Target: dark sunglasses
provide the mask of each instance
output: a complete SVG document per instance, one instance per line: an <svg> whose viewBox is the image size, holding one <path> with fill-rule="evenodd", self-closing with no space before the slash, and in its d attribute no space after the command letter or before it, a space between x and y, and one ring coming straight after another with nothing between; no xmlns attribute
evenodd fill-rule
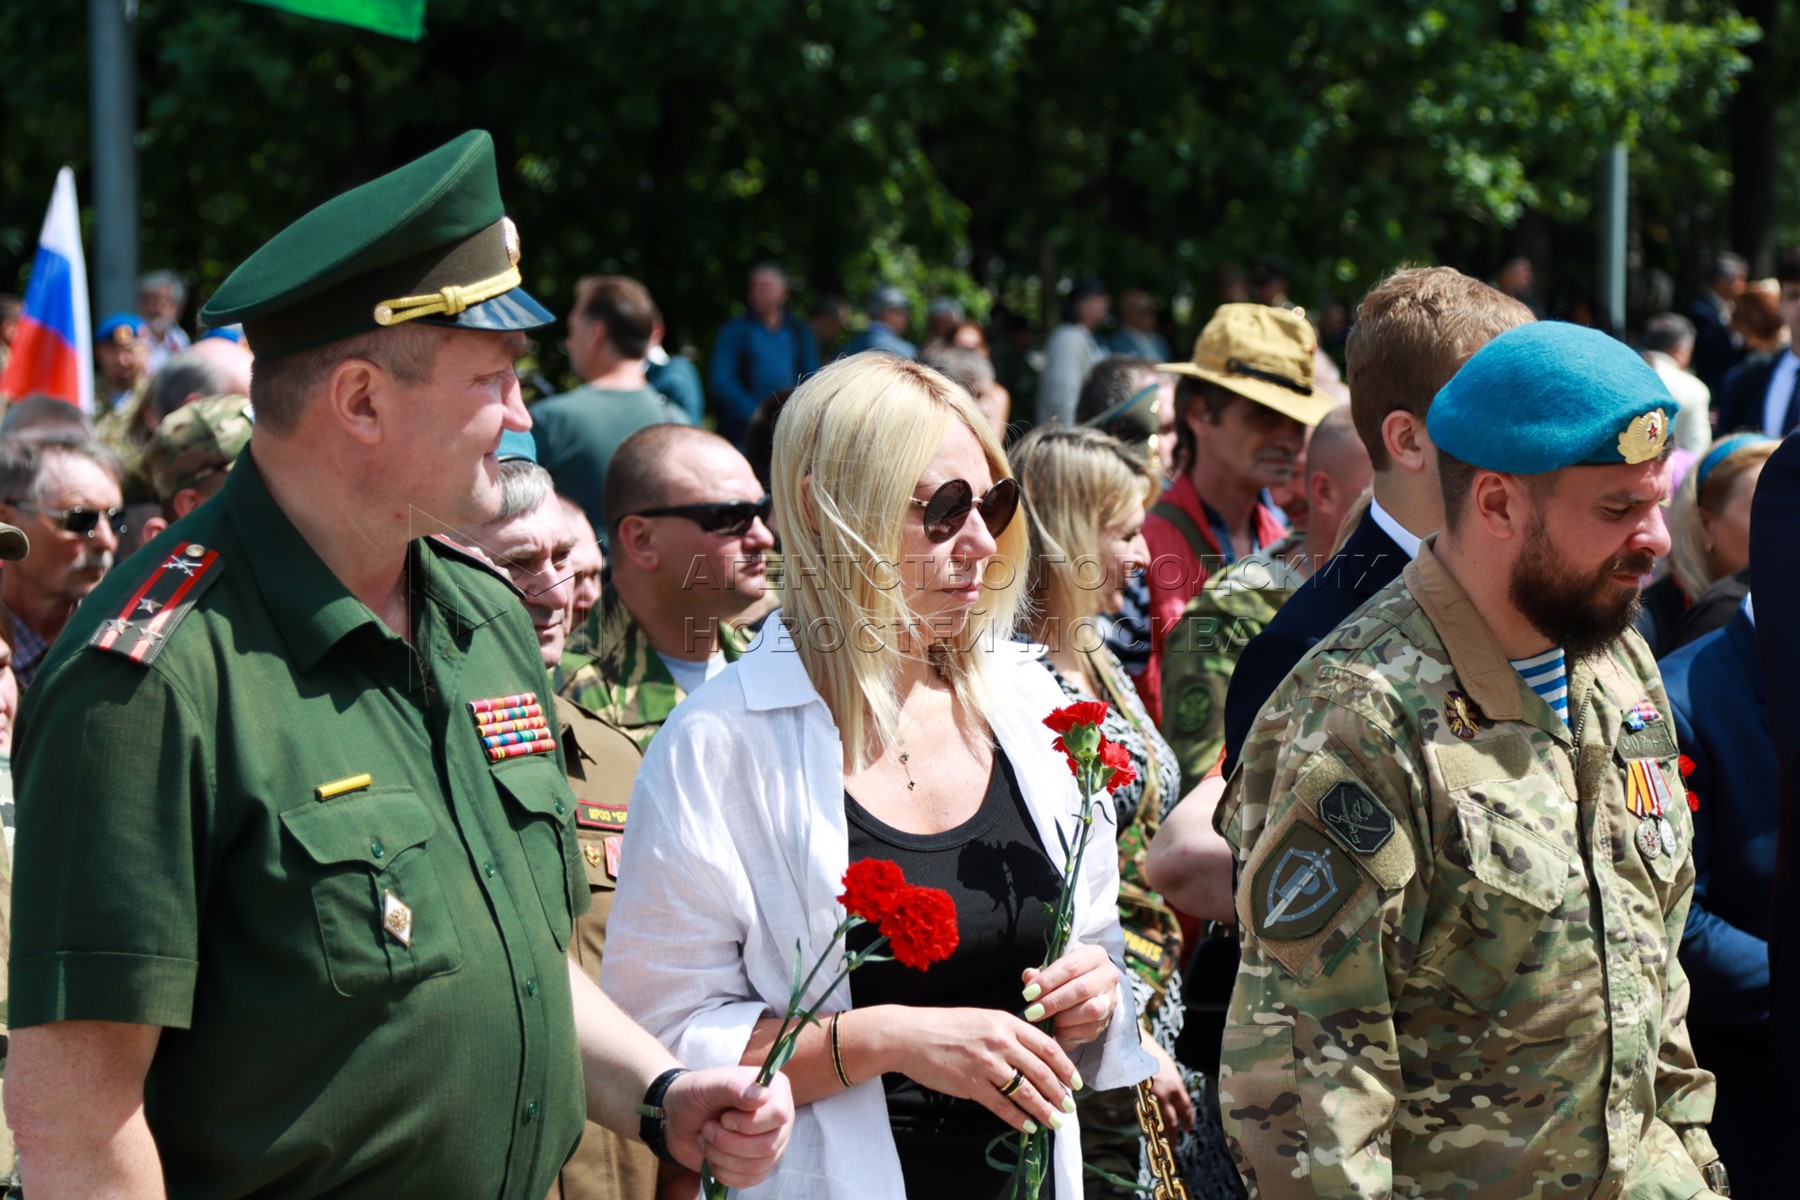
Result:
<svg viewBox="0 0 1800 1200"><path fill-rule="evenodd" d="M663 507L640 511L626 516L654 517L675 516L692 520L705 532L737 537L747 533L758 518L767 524L772 511L772 498L766 495L756 502L745 501L701 503Z"/></svg>
<svg viewBox="0 0 1800 1200"><path fill-rule="evenodd" d="M1018 508L1021 493L1018 481L1009 477L997 481L977 502L971 485L963 479L949 480L939 487L928 501L910 497L912 503L922 507L925 534L931 543L942 543L953 537L963 526L972 510L978 510L990 535L997 537L1009 526Z"/></svg>
<svg viewBox="0 0 1800 1200"><path fill-rule="evenodd" d="M88 508L52 509L24 502L13 502L13 507L26 511L53 518L60 521L64 531L89 538L95 536L102 515L115 534L122 537L127 532L127 518L123 507L114 507L103 512Z"/></svg>

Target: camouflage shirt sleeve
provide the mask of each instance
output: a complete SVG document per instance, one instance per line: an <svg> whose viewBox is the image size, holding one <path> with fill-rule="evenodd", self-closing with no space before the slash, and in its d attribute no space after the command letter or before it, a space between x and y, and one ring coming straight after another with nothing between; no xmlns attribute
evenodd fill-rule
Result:
<svg viewBox="0 0 1800 1200"><path fill-rule="evenodd" d="M1314 687L1268 712L1246 748L1230 822L1222 825L1239 861L1238 913L1244 952L1224 1040L1219 1094L1224 1121L1242 1170L1257 1196L1381 1197L1394 1186L1388 1141L1403 1083L1394 1008L1419 942L1431 880L1432 840L1420 771L1397 747L1394 723L1366 677L1342 667L1325 667Z"/></svg>

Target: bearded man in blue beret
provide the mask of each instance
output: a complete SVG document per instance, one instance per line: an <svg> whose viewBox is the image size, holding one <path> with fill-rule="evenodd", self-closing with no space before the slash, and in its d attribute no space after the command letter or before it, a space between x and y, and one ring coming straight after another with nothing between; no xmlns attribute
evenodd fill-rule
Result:
<svg viewBox="0 0 1800 1200"><path fill-rule="evenodd" d="M1225 1032L1219 1090L1223 1119L1251 1194L1262 1197L1692 1197L1729 1192L1708 1132L1715 1082L1694 1060L1685 1024L1689 989L1676 955L1692 891L1691 829L1668 702L1651 655L1631 627L1641 579L1670 545L1660 509L1669 492L1669 427L1677 406L1654 372L1618 341L1572 325L1540 322L1503 333L1474 355L1432 402L1427 427L1438 452L1447 520L1397 579L1326 639L1280 686L1253 728L1216 819L1239 864L1236 906L1245 950Z"/></svg>

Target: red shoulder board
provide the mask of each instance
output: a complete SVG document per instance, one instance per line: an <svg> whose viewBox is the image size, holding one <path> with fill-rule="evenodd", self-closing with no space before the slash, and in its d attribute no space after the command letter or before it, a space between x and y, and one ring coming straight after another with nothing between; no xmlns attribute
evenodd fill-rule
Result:
<svg viewBox="0 0 1800 1200"><path fill-rule="evenodd" d="M94 648L125 656L138 663L152 663L176 624L193 608L197 600L224 570L217 551L197 543L179 543L133 593L121 611L100 626L88 644Z"/></svg>

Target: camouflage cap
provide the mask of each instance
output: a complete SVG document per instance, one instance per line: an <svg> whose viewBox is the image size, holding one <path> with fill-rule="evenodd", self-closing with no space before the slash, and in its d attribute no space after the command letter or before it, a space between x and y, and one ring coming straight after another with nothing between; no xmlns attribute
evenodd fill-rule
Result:
<svg viewBox="0 0 1800 1200"><path fill-rule="evenodd" d="M194 487L211 476L229 470L250 440L252 429L249 398L230 394L204 398L179 408L162 421L142 455L141 468L159 503L167 504L180 490Z"/></svg>

